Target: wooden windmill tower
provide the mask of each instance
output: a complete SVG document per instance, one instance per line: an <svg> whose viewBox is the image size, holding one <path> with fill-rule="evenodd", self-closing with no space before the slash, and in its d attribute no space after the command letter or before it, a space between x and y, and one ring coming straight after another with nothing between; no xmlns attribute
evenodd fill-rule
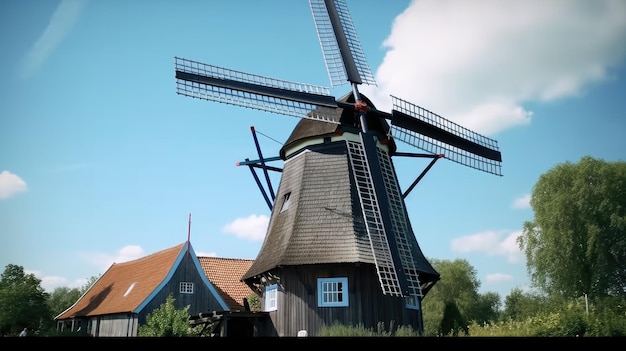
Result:
<svg viewBox="0 0 626 351"><path fill-rule="evenodd" d="M309 0L332 86L349 83L352 90L338 99L330 95L329 88L286 81L250 74L175 57L177 94L302 118L280 151L284 166L277 194L266 199L272 210L269 226L264 242L254 263L242 279L263 297L264 311L268 311L279 336L294 336L303 329L314 336L322 326L336 322L373 328L380 323L409 326L418 331L423 331L421 300L440 278L418 246L403 199L435 161L442 157L485 172L500 175L501 156L496 141L471 131L418 106L392 96L393 108L391 113L377 110L370 100L359 93L358 85L375 83L361 48L345 2L341 0ZM433 160L405 193L401 192L391 157L429 157ZM396 139L428 153L402 153L397 151ZM269 170L257 144L260 160L241 163Z"/></svg>

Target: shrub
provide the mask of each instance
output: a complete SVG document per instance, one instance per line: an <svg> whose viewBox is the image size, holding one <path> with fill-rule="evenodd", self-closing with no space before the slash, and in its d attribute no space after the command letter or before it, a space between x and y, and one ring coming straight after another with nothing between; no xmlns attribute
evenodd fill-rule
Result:
<svg viewBox="0 0 626 351"><path fill-rule="evenodd" d="M164 303L147 315L145 324L138 327L138 336L157 337L175 337L190 336L194 335L194 331L189 325L189 316L188 312L189 306L187 306L182 309L176 309L174 305L175 298L170 294Z"/></svg>

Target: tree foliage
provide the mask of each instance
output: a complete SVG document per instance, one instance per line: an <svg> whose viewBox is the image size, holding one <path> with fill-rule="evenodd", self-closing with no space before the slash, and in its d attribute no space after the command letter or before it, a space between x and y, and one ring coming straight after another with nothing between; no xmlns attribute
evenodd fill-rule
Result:
<svg viewBox="0 0 626 351"><path fill-rule="evenodd" d="M75 303L93 284L100 276L93 276L88 278L87 282L79 288L57 287L53 291L49 296L48 302L53 318L60 314Z"/></svg>
<svg viewBox="0 0 626 351"><path fill-rule="evenodd" d="M495 292L487 292L483 294L478 294L478 298L470 314L472 316L472 320L480 325L498 320L501 316L501 305L502 307L501 299L499 294Z"/></svg>
<svg viewBox="0 0 626 351"><path fill-rule="evenodd" d="M260 298L256 293L251 293L247 298L248 303L251 311L262 311L261 299Z"/></svg>
<svg viewBox="0 0 626 351"><path fill-rule="evenodd" d="M55 317L64 311L75 303L79 299L82 294L80 290L76 288L71 289L67 287L56 287L50 295L48 300L48 304L53 317Z"/></svg>
<svg viewBox="0 0 626 351"><path fill-rule="evenodd" d="M541 308L545 303L545 297L535 293L521 291L523 290L519 288L514 288L505 298L503 315L503 319L508 320L516 320L520 321L531 317L541 312Z"/></svg>
<svg viewBox="0 0 626 351"><path fill-rule="evenodd" d="M174 302L175 298L170 294L162 305L147 315L145 324L139 326L138 331L138 336L155 337L180 337L193 335L193 331L189 325L189 315L188 313L189 305L181 309L176 309Z"/></svg>
<svg viewBox="0 0 626 351"><path fill-rule="evenodd" d="M96 276L90 276L92 277L88 278L86 283L82 285L80 289L80 293L81 295L83 294L100 278L101 274L100 274Z"/></svg>
<svg viewBox="0 0 626 351"><path fill-rule="evenodd" d="M470 321L475 321L480 324L497 319L501 299L497 293L489 293L482 295L478 293L480 282L476 276L476 270L464 259L449 260L429 259L434 268L440 273L441 277L425 298L422 305L424 320L424 334L428 336L443 335L458 335L466 332L466 327Z"/></svg>
<svg viewBox="0 0 626 351"><path fill-rule="evenodd" d="M586 294L597 297L622 295L626 294L626 224L626 162L608 162L587 156L576 163L566 162L558 165L541 175L532 192L531 203L534 213L534 220L525 222L522 235L518 239L519 246L525 253L531 281L536 287L549 294L557 294L572 298Z"/></svg>
<svg viewBox="0 0 626 351"><path fill-rule="evenodd" d="M3 334L16 334L25 327L32 331L37 331L51 323L51 314L47 302L49 295L41 286L41 280L35 277L34 274L25 274L23 267L17 265L9 264L6 267L0 278L0 332Z"/></svg>

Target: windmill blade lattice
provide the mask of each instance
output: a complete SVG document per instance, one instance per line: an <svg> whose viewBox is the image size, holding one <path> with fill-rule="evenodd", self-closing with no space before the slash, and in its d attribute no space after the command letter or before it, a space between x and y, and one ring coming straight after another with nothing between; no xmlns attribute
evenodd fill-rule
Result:
<svg viewBox="0 0 626 351"><path fill-rule="evenodd" d="M463 165L497 175L501 175L501 155L498 149L497 141L470 130L444 118L428 110L393 96L392 97L393 108L392 113L392 133L395 139L399 140L428 152L445 155L446 158Z"/></svg>
<svg viewBox="0 0 626 351"><path fill-rule="evenodd" d="M330 82L333 87L343 85L348 83L376 85L374 77L367 62L346 5L344 1L320 0L310 0L309 3L311 8Z"/></svg>
<svg viewBox="0 0 626 351"><path fill-rule="evenodd" d="M337 105L328 88L311 84L291 82L252 74L181 58L175 57L175 64L177 93L184 96L249 108L301 118L308 118L333 123L339 123L333 119Z"/></svg>

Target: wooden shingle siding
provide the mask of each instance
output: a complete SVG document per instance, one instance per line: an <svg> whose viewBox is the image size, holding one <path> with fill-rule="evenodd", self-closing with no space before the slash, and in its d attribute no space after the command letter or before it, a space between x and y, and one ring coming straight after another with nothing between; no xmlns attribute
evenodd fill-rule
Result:
<svg viewBox="0 0 626 351"><path fill-rule="evenodd" d="M279 266L284 266L344 262L374 262L367 233L363 224L361 207L352 182L351 172L346 153L346 141L338 141L311 148L316 151L305 151L286 161L276 198L277 207L273 209L266 239L256 259L242 279L246 280ZM283 197L290 192L290 206L287 211L280 213Z"/></svg>
<svg viewBox="0 0 626 351"><path fill-rule="evenodd" d="M403 298L395 297L382 294L374 266L370 264L328 264L324 265L291 266L279 268L276 272L281 278L278 296L278 310L270 313L270 317L277 331L279 336L297 336L298 330L307 330L309 336L316 336L323 325L330 326L335 322L347 325L353 325L353 321L359 321L364 327L376 330L379 322L383 322L388 329L392 322L395 328L401 325L410 326L415 330L419 329L419 315L418 311L407 309ZM317 278L327 278L330 277L348 277L349 307L317 307L318 298L317 293Z"/></svg>

